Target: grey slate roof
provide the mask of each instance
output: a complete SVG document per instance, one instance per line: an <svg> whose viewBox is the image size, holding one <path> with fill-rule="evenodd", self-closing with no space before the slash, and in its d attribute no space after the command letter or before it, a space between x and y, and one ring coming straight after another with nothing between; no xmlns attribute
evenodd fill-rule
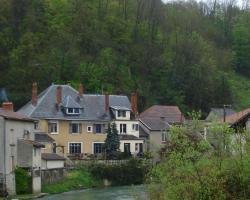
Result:
<svg viewBox="0 0 250 200"><path fill-rule="evenodd" d="M223 118L224 114L224 109L222 108L211 108L211 110L206 119L206 121L210 121L215 120L222 118ZM236 113L233 109L229 108L225 108L225 112L226 116L229 116Z"/></svg>
<svg viewBox="0 0 250 200"><path fill-rule="evenodd" d="M119 135L121 141L122 140L144 140L141 138L139 138L133 135L129 135L125 134L123 135Z"/></svg>
<svg viewBox="0 0 250 200"><path fill-rule="evenodd" d="M18 112L29 116L34 118L41 119L52 119L77 120L81 120L106 121L110 121L111 117L110 113L105 113L105 95L85 94L80 98L77 91L69 85L50 85L46 90L41 93L38 97L37 105L34 106L29 102L21 108ZM56 105L56 91L58 86L62 86L62 100L69 96L78 104L84 109L79 115L66 115L62 109ZM110 107L117 106L125 107L131 109L131 105L127 96L117 95L109 95L109 101ZM69 103L72 103L71 99Z"/></svg>
<svg viewBox="0 0 250 200"><path fill-rule="evenodd" d="M55 141L54 139L47 134L42 132L36 132L35 135L35 140L36 142L40 142L45 143L43 142L50 143L51 143Z"/></svg>
<svg viewBox="0 0 250 200"><path fill-rule="evenodd" d="M42 153L42 159L45 160L67 160L63 157L58 155L59 154L53 153Z"/></svg>
<svg viewBox="0 0 250 200"><path fill-rule="evenodd" d="M63 101L62 103L64 107L69 108L81 108L83 107L79 105L76 101L77 100L75 100L70 96L66 96Z"/></svg>
<svg viewBox="0 0 250 200"><path fill-rule="evenodd" d="M168 124L169 123L159 118L143 118L139 120L142 121L140 122L150 129L152 131L157 131L166 130L170 128L170 125Z"/></svg>

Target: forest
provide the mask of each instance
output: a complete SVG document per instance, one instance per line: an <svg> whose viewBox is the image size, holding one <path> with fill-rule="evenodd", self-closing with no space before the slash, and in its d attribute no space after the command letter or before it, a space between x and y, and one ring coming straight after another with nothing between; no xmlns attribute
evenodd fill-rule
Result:
<svg viewBox="0 0 250 200"><path fill-rule="evenodd" d="M32 81L38 82L39 93L52 83L70 84L75 87L81 82L84 86L85 92L95 94L105 92L128 95L136 91L139 97L139 107L140 111L153 104L179 105L184 113L193 110L202 110L203 113L207 113L211 107L221 107L225 104L230 104L237 110L250 106L250 31L250 3L246 0L240 5L234 0L212 0L204 2L190 1L169 1L165 3L159 0L0 0L0 88L6 88L10 100L14 102L16 110L30 99Z"/></svg>

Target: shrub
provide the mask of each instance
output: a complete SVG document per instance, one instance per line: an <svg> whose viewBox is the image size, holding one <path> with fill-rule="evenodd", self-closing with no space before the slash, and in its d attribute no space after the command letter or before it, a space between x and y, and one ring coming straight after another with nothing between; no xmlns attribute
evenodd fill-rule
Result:
<svg viewBox="0 0 250 200"><path fill-rule="evenodd" d="M16 168L15 171L16 187L16 193L19 194L28 194L32 192L32 186L31 188L32 182L32 178L29 174L27 170L20 168Z"/></svg>

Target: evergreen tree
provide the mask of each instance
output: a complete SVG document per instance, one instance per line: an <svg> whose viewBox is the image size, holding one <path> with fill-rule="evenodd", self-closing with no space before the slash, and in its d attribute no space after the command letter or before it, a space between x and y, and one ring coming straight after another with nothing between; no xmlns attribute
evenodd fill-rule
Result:
<svg viewBox="0 0 250 200"><path fill-rule="evenodd" d="M105 141L105 149L108 157L112 157L115 153L119 151L120 142L118 134L118 129L117 131L116 124L114 123L110 124L108 124L108 128L106 132L107 133L107 137Z"/></svg>

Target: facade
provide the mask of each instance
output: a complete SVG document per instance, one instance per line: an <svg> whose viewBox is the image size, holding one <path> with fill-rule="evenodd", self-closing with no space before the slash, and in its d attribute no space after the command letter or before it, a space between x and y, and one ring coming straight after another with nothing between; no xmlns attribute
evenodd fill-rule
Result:
<svg viewBox="0 0 250 200"><path fill-rule="evenodd" d="M183 115L177 106L171 106L155 105L142 112L139 117L140 121L140 137L145 138L147 141L146 146L147 150L151 152L155 158L158 157L158 154L161 149L165 144L168 138L168 131L173 124L181 124L183 123L185 119Z"/></svg>
<svg viewBox="0 0 250 200"><path fill-rule="evenodd" d="M40 94L37 97L37 85L33 83L32 92L32 100L22 107L18 112L22 113L38 120L37 129L42 132L46 133L55 140L53 144L54 153L56 153L70 157L77 157L82 158L91 154L98 154L102 153L104 144L106 137L106 130L109 123L116 123L120 136L125 135L132 135L136 137L126 143L131 143L129 151L133 153L139 152L134 145L134 140L138 143L144 143L143 139L139 139L139 121L134 117L137 108L135 105L131 105L127 96L117 95L108 95L84 94L83 87L80 83L78 91L73 88L69 85L55 85L53 84ZM123 150L125 145L121 136L121 150ZM132 95L131 101L133 102L137 101L135 95Z"/></svg>
<svg viewBox="0 0 250 200"><path fill-rule="evenodd" d="M13 112L13 107L12 103L3 103L3 108L0 108L0 167L0 174L2 177L2 187L0 190L6 191L10 194L16 194L15 181L15 177L14 170L16 166L27 169L31 173L37 174L33 176L32 184L32 188L34 193L39 193L41 190L41 179L40 175L41 161L41 147L44 147L41 144L34 142L34 120L19 113Z"/></svg>

